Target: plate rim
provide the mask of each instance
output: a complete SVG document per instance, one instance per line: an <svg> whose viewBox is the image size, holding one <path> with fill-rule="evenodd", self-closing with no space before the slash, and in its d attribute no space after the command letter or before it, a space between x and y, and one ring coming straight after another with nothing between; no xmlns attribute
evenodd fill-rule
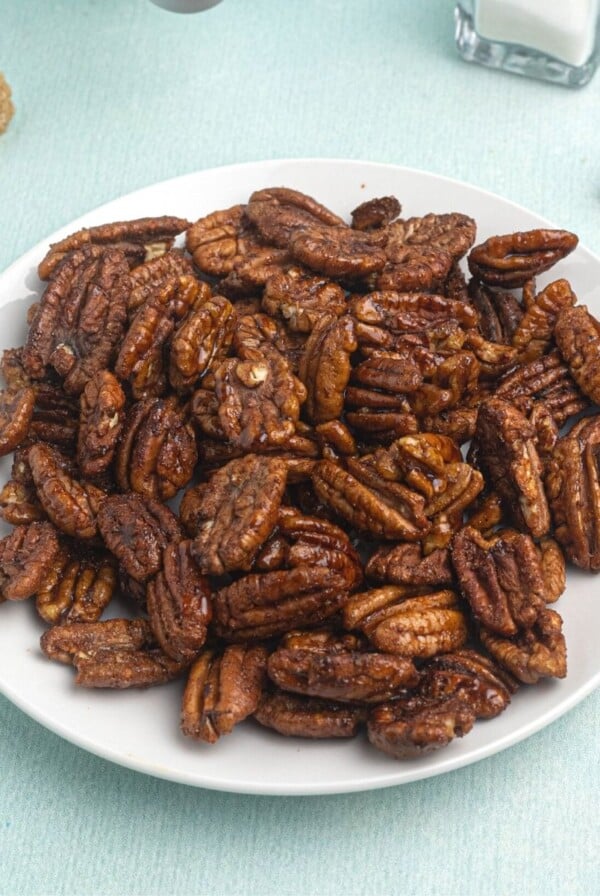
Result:
<svg viewBox="0 0 600 896"><path fill-rule="evenodd" d="M74 732L65 724L34 704L0 678L0 692L14 705L39 724L69 743L105 760L137 772L184 785L224 792L271 796L307 796L362 792L407 784L444 774L479 762L505 750L530 737L570 711L600 686L600 666L594 674L561 701L519 728L476 748L469 753L447 756L437 754L438 763L423 770L417 759L413 767L395 765L392 759L389 772L373 773L368 779L360 778L342 784L316 781L312 783L289 782L282 786L259 780L235 781L212 774L208 777L162 766L138 756L131 757L124 751L100 744L90 736ZM82 227L89 226L90 219L97 216L100 224L105 213L109 215L112 204L129 202L158 187L163 188L215 172L241 174L246 170L259 171L280 165L344 166L423 177L475 192L484 198L501 202L517 211L537 218L542 226L553 228L557 226L536 211L492 191L472 183L423 169L391 163L336 157L285 157L211 166L160 180L112 198L87 211L63 225L28 249L0 272L0 282L11 277L17 269L27 266L35 271L49 244ZM577 249L600 266L600 256L579 242ZM402 768L402 780L393 780Z"/></svg>

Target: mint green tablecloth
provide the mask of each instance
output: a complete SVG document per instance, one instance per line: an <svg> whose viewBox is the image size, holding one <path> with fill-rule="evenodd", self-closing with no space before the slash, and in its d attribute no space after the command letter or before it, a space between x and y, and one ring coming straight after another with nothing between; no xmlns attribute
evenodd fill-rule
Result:
<svg viewBox="0 0 600 896"><path fill-rule="evenodd" d="M0 140L0 270L54 229L108 199L163 178L215 165L263 158L317 156L359 158L404 164L463 179L509 197L577 232L591 249L600 252L600 77L578 93L468 66L454 54L451 3L441 0L227 0L209 12L191 17L174 16L138 0L0 0L0 67L12 85L17 113L9 130ZM0 697L0 891L5 894L458 894L583 894L599 894L598 753L600 697L597 693L547 729L506 752L448 776L385 791L336 797L257 798L197 790L156 780L116 767L58 739Z"/></svg>

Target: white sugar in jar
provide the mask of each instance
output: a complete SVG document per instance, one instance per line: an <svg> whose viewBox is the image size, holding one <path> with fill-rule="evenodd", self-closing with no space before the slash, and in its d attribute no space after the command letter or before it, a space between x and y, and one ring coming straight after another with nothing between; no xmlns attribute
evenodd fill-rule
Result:
<svg viewBox="0 0 600 896"><path fill-rule="evenodd" d="M455 9L457 47L464 58L487 66L572 86L581 86L589 81L597 66L599 51L600 0L493 0L459 0Z"/></svg>

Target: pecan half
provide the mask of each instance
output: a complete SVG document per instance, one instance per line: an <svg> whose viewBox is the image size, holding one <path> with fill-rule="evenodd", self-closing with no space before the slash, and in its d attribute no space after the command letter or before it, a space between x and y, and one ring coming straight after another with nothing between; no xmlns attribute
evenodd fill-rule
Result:
<svg viewBox="0 0 600 896"><path fill-rule="evenodd" d="M125 395L116 377L109 370L102 370L89 379L80 398L80 419L77 443L77 458L79 466L84 476L92 477L106 470L111 464L123 424L123 414L125 403Z"/></svg>
<svg viewBox="0 0 600 896"><path fill-rule="evenodd" d="M292 236L296 230L320 224L329 227L345 227L343 220L311 197L296 190L282 187L257 190L251 196L245 211L246 216L254 225L264 240L271 245L283 248L287 247Z"/></svg>
<svg viewBox="0 0 600 896"><path fill-rule="evenodd" d="M64 550L62 562L54 564L46 577L42 586L37 592L36 607L38 614L48 623L52 625L68 623L95 622L99 620L102 613L110 602L117 588L117 576L116 565L112 559L104 555L87 552L79 556L72 556L71 552Z"/></svg>
<svg viewBox="0 0 600 896"><path fill-rule="evenodd" d="M417 696L378 706L370 714L367 726L369 740L376 748L397 759L412 759L448 745L454 738L466 735L472 728L476 718L472 709L460 698L443 698L438 701L424 701Z"/></svg>
<svg viewBox="0 0 600 896"><path fill-rule="evenodd" d="M352 224L353 229L361 231L368 231L385 227L400 215L401 209L400 203L396 197L392 196L384 196L386 197L374 198L362 203L351 212Z"/></svg>
<svg viewBox="0 0 600 896"><path fill-rule="evenodd" d="M561 617L555 611L546 609L539 614L533 626L519 632L514 638L506 639L498 636L489 631L481 630L480 635L482 643L499 665L506 669L518 680L527 684L534 684L544 677L565 678L567 671L567 657Z"/></svg>
<svg viewBox="0 0 600 896"><path fill-rule="evenodd" d="M562 359L559 352L555 350L540 358L519 366L504 375L495 389L495 396L511 403L528 416L536 403L541 402L551 414L557 426L562 427L568 417L576 414L585 409L588 404L572 377L567 366Z"/></svg>
<svg viewBox="0 0 600 896"><path fill-rule="evenodd" d="M0 540L0 600L24 600L37 592L55 563L60 553L60 545L55 528L49 522L32 522L31 524L16 527L11 534Z"/></svg>
<svg viewBox="0 0 600 896"><path fill-rule="evenodd" d="M472 249L468 258L469 269L473 275L488 285L509 288L522 286L533 277L547 270L575 249L579 239L572 233L561 230L538 229L492 237Z"/></svg>
<svg viewBox="0 0 600 896"><path fill-rule="evenodd" d="M512 337L512 345L519 350L520 356L523 360L529 360L544 355L551 344L555 325L562 310L573 306L577 300L567 280L561 279L548 285L536 296L532 299Z"/></svg>
<svg viewBox="0 0 600 896"><path fill-rule="evenodd" d="M210 743L215 743L219 737L230 733L236 725L256 711L262 694L267 655L265 648L260 646L230 645L221 652L211 649L204 650L190 669L183 697L181 715L181 729L185 735Z"/></svg>
<svg viewBox="0 0 600 896"><path fill-rule="evenodd" d="M421 545L412 543L378 548L370 558L365 568L367 577L379 582L402 585L431 586L444 586L451 585L454 577L448 548L436 549L424 557Z"/></svg>
<svg viewBox="0 0 600 896"><path fill-rule="evenodd" d="M600 403L600 322L589 313L585 305L565 309L559 313L554 332L554 336L559 349L570 370L571 374L582 392L597 404Z"/></svg>
<svg viewBox="0 0 600 896"><path fill-rule="evenodd" d="M164 254L139 265L129 274L128 283L127 309L130 320L142 305L154 299L156 295L162 291L168 282L177 281L182 275L193 275L193 267L190 260L179 250L172 249ZM210 289L206 283L205 288L206 292L210 295Z"/></svg>
<svg viewBox="0 0 600 896"><path fill-rule="evenodd" d="M169 381L175 390L180 393L192 391L200 379L217 363L224 358L231 344L235 322L234 308L226 298L217 295L209 297L197 307L179 326L172 337L169 356Z"/></svg>
<svg viewBox="0 0 600 896"><path fill-rule="evenodd" d="M278 273L268 279L264 290L261 304L264 311L273 317L281 319L290 331L296 333L310 333L318 319L324 314L342 315L348 309L344 291L340 285L325 278L306 274L299 269L293 269Z"/></svg>
<svg viewBox="0 0 600 896"><path fill-rule="evenodd" d="M328 313L322 316L316 323L306 344L305 351L300 362L299 375L307 390L306 411L309 420L314 423L321 423L340 418L343 409L344 399L344 391L350 376L350 354L357 349L353 320L348 316L336 317Z"/></svg>
<svg viewBox="0 0 600 896"><path fill-rule="evenodd" d="M383 248L388 237L384 232L374 231L366 233L346 227L328 227L308 226L295 231L291 236L289 242L289 249L292 256L308 268L328 277L356 279L364 279L375 273L382 271L386 263L386 254Z"/></svg>
<svg viewBox="0 0 600 896"><path fill-rule="evenodd" d="M264 694L253 717L262 725L275 730L281 735L312 738L348 738L356 735L364 718L364 709L350 704L280 692L268 693Z"/></svg>

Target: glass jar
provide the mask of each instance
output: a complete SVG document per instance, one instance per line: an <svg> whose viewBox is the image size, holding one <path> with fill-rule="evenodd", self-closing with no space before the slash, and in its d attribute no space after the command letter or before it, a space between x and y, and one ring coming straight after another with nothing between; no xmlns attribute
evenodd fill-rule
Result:
<svg viewBox="0 0 600 896"><path fill-rule="evenodd" d="M483 65L564 85L576 87L585 85L595 73L600 54L600 0L480 0L459 0L455 7L456 43L459 51L465 60L479 63Z"/></svg>

